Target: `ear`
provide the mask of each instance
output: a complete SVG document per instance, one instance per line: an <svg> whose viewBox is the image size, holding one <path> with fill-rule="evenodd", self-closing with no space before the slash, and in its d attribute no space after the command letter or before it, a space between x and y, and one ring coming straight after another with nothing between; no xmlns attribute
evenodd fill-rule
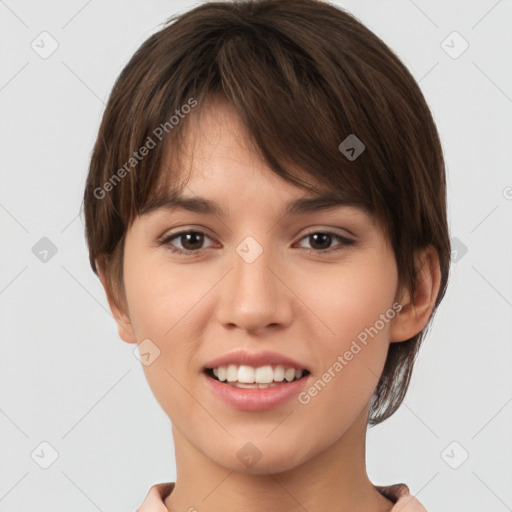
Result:
<svg viewBox="0 0 512 512"><path fill-rule="evenodd" d="M100 280L104 288L110 309L117 324L119 336L124 341L128 343L137 343L136 337L131 323L128 314L125 312L126 306L120 306L115 298L114 298L109 279L103 266L97 261L96 266Z"/></svg>
<svg viewBox="0 0 512 512"><path fill-rule="evenodd" d="M398 342L408 340L420 332L428 322L431 316L440 287L441 275L438 253L432 246L430 246L416 253L415 257L416 275L416 290L413 297L407 289L398 300L402 307L394 319L391 329L391 342Z"/></svg>

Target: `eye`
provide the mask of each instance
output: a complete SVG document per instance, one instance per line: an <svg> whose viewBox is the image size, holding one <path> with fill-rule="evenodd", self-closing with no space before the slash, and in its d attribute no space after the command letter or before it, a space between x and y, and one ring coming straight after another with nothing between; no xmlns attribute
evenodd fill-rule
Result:
<svg viewBox="0 0 512 512"><path fill-rule="evenodd" d="M333 252L344 249L348 245L353 245L355 241L330 231L315 231L317 232L312 232L304 236L301 240L309 240L312 244L313 250L308 251L320 253L325 252ZM331 247L332 241L338 241L339 243L337 246Z"/></svg>
<svg viewBox="0 0 512 512"><path fill-rule="evenodd" d="M159 245L165 245L171 252L186 256L191 256L205 248L203 245L206 239L211 239L207 234L201 231L191 230L187 230L175 233L165 237L159 241ZM329 253L344 249L346 246L353 245L355 241L330 231L316 231L305 235L300 241L309 240L312 245L312 249L300 246L312 253ZM339 243L333 247L331 245L333 241ZM181 247L176 247L176 243L180 243Z"/></svg>
<svg viewBox="0 0 512 512"><path fill-rule="evenodd" d="M166 245L173 253L187 255L191 255L195 252L199 252L202 248L205 238L211 239L206 233L199 231L189 230L187 231L182 231L168 236L159 242L159 245ZM176 238L181 245L181 248L173 246L173 242Z"/></svg>

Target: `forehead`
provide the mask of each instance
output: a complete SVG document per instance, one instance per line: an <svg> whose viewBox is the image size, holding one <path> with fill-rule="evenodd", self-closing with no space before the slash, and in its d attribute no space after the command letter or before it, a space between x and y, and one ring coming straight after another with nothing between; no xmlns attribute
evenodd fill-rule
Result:
<svg viewBox="0 0 512 512"><path fill-rule="evenodd" d="M208 190L215 194L225 188L238 182L244 188L256 185L264 169L266 180L272 182L273 186L302 194L307 190L318 190L321 186L320 182L296 166L293 171L293 175L300 176L308 186L302 188L285 181L272 171L262 155L250 132L232 105L219 96L213 96L187 116L180 127L180 131L166 142L159 171L159 195L181 190L185 187L194 188L199 187L203 190Z"/></svg>
<svg viewBox="0 0 512 512"><path fill-rule="evenodd" d="M343 207L350 207L369 214L368 206L361 201L336 192L299 167L291 163L286 167L290 173L304 182L303 186L284 179L272 170L262 156L249 131L233 107L220 97L214 97L193 113L182 128L179 140L167 145L162 164L161 175L163 185L142 210L141 215L160 210L183 210L223 217L228 217L230 203L235 203L237 199L243 203L244 198L253 205L259 194L275 197L281 209L280 215L296 215ZM224 197L219 202L215 197Z"/></svg>
<svg viewBox="0 0 512 512"><path fill-rule="evenodd" d="M217 95L208 98L203 104L188 115L180 129L178 140L168 145L165 152L163 165L173 172L175 180L201 170L205 176L209 167L208 162L220 160L224 162L236 161L237 165L245 167L259 164L262 159L260 151L251 134L234 108L228 101Z"/></svg>

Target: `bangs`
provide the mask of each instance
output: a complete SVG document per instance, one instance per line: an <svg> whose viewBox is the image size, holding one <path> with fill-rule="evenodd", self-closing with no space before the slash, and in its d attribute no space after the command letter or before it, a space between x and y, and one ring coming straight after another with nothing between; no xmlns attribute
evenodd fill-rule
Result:
<svg viewBox="0 0 512 512"><path fill-rule="evenodd" d="M307 51L301 43L299 29L288 35L258 24L246 24L227 20L223 26L211 28L211 35L203 33L199 37L184 28L162 44L148 42L144 53L154 51L146 61L152 64L145 74L155 87L135 87L131 118L138 115L138 123L126 123L127 128L139 133L131 133L130 155L150 137L158 144L129 176L133 186L126 188L131 194L120 203L126 207L121 214L127 226L151 203L168 191L179 192L185 185L179 165L169 165L168 161L179 162L180 152L184 151L185 134L210 98L220 96L235 109L251 136L255 146L270 169L287 181L315 195L327 195L338 198L340 203L358 205L388 225L387 210L380 190L389 188L390 174L386 173L384 163L379 160L379 149L369 142L382 136L383 127L367 118L376 97L364 99L365 91L360 82L355 82L358 72L357 67L332 74L332 56L322 53L321 36L313 50ZM349 135L356 136L365 146L364 151L352 162L338 147ZM188 46L187 59L176 56L175 39L180 38L180 46ZM135 54L131 67L142 66ZM141 112L147 119L143 126L141 122ZM366 110L357 108L361 104L367 104ZM191 40L184 43L182 37L187 37ZM187 109L192 102L195 106ZM215 45L205 43L215 41Z"/></svg>

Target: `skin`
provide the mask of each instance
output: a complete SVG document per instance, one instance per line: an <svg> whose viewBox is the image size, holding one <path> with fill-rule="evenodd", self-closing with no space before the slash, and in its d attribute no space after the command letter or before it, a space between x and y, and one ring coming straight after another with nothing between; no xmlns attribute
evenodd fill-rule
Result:
<svg viewBox="0 0 512 512"><path fill-rule="evenodd" d="M416 254L422 265L414 301L406 290L400 290L395 256L381 228L361 209L345 206L304 214L282 216L285 203L310 194L275 175L258 155L245 128L231 107L219 99L211 99L199 118L188 119L186 149L177 163L170 154L164 165L178 164L190 174L183 195L212 199L228 211L226 217L184 211L162 209L137 217L127 232L123 264L124 296L117 301L108 287L104 270L99 272L123 341L137 343L149 338L160 349L160 356L144 370L152 392L172 422L177 472L176 487L164 503L169 511L185 511L193 507L203 512L265 511L269 512L390 511L393 505L371 483L365 469L365 435L371 397L383 368L389 344L405 340L420 332L430 317L441 280L436 252L430 248ZM207 361L236 348L277 351L306 364L311 371L306 390L347 350L360 332L372 325L398 301L403 308L306 406L294 399L271 411L243 413L219 400L201 383L200 374ZM250 235L264 250L250 265L235 250ZM249 441L261 452L261 459L250 468L243 464L236 453ZM158 240L182 230L204 231L208 236L188 244L183 236L159 246ZM335 238L320 243L307 235L329 231L351 239L356 243L344 245ZM190 258L171 253L170 246L196 251Z"/></svg>

